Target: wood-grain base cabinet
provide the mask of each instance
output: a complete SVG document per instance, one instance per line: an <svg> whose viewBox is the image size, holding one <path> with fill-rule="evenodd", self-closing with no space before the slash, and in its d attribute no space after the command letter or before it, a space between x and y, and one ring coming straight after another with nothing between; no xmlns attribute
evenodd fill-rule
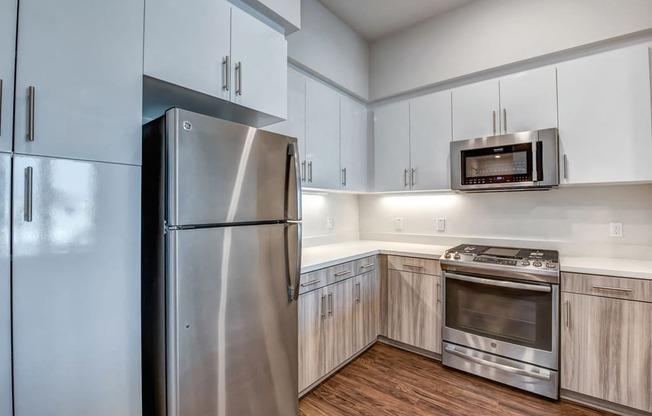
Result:
<svg viewBox="0 0 652 416"><path fill-rule="evenodd" d="M380 329L380 302L379 279L377 273L373 271L355 277L353 281L353 324L351 337L353 341L353 353L356 353L364 348L377 339Z"/></svg>
<svg viewBox="0 0 652 416"><path fill-rule="evenodd" d="M387 281L387 338L436 353L441 353L441 277L437 276L389 269Z"/></svg>
<svg viewBox="0 0 652 416"><path fill-rule="evenodd" d="M561 368L562 388L601 399L648 412L652 411L652 330L652 303L634 301L572 293L562 293L561 300L562 313L561 332L562 341Z"/></svg>

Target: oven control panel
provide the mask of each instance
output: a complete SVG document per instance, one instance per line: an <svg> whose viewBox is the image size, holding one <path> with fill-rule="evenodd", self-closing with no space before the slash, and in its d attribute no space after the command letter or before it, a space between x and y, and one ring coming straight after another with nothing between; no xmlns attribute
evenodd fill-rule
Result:
<svg viewBox="0 0 652 416"><path fill-rule="evenodd" d="M477 265L479 268L483 265L492 266L500 266L514 270L531 271L541 273L559 273L559 256L558 252L554 250L502 247L463 244L447 250L441 258L442 265L464 263Z"/></svg>

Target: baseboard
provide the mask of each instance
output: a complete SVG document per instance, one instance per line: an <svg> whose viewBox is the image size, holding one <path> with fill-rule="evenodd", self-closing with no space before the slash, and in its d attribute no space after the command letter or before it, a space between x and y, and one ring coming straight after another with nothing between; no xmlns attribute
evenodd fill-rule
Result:
<svg viewBox="0 0 652 416"><path fill-rule="evenodd" d="M610 412L623 416L652 416L652 412L647 412L618 404L578 393L562 389L560 393L560 397L565 400L570 401L589 407Z"/></svg>

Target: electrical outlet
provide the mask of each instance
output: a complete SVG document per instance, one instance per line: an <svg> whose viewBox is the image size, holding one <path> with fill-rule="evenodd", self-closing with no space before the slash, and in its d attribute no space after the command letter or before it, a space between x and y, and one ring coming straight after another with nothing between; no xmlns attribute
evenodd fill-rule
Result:
<svg viewBox="0 0 652 416"><path fill-rule="evenodd" d="M610 222L610 237L623 237L623 224L620 222Z"/></svg>
<svg viewBox="0 0 652 416"><path fill-rule="evenodd" d="M394 222L396 231L397 230L403 230L403 218L395 218Z"/></svg>
<svg viewBox="0 0 652 416"><path fill-rule="evenodd" d="M326 226L328 230L332 230L334 227L333 221L333 217L328 216L326 220Z"/></svg>
<svg viewBox="0 0 652 416"><path fill-rule="evenodd" d="M438 232L442 232L445 231L445 218L437 218L436 221L436 228Z"/></svg>

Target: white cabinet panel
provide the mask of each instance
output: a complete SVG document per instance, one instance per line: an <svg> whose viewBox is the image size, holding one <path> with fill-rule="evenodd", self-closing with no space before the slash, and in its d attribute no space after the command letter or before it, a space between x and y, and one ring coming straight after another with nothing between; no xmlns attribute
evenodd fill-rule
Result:
<svg viewBox="0 0 652 416"><path fill-rule="evenodd" d="M396 191L409 189L409 180L408 175L410 166L409 136L410 132L409 101L404 101L375 109L374 114L374 153L375 191Z"/></svg>
<svg viewBox="0 0 652 416"><path fill-rule="evenodd" d="M12 147L13 115L13 98L15 50L15 36L17 16L17 0L0 0L0 151L10 151Z"/></svg>
<svg viewBox="0 0 652 416"><path fill-rule="evenodd" d="M261 112L283 118L287 118L287 44L284 35L274 30L238 8L232 7L231 34L231 61L232 75L231 83L232 93L231 100L235 103Z"/></svg>
<svg viewBox="0 0 652 416"><path fill-rule="evenodd" d="M367 144L368 140L367 135L367 113L366 106L343 96L342 95L341 100L340 141L341 141L341 153L342 189L353 191L365 191L367 188L367 162L368 148Z"/></svg>
<svg viewBox="0 0 652 416"><path fill-rule="evenodd" d="M306 79L306 153L307 169L305 186L310 188L333 189L340 189L339 157L340 153L339 121L340 113L340 96L336 91L315 80Z"/></svg>
<svg viewBox="0 0 652 416"><path fill-rule="evenodd" d="M202 0L193 2L193 7L189 7L186 3L173 0L148 0L146 4L145 19L144 74L225 100L230 100L230 89L227 83L227 73L230 68L222 63L230 54L230 38L231 6L226 0Z"/></svg>
<svg viewBox="0 0 652 416"><path fill-rule="evenodd" d="M562 183L598 183L648 181L652 179L652 135L650 98L650 51L647 45L639 45L562 63L558 67L560 156L562 171Z"/></svg>
<svg viewBox="0 0 652 416"><path fill-rule="evenodd" d="M140 167L36 157L14 156L13 241L13 319L15 416L47 415L56 416L83 415L141 415L140 280ZM26 221L26 168L32 168L32 220Z"/></svg>
<svg viewBox="0 0 652 416"><path fill-rule="evenodd" d="M83 2L72 0L49 2L34 0L21 0L19 13L15 123L15 151L20 153L133 164L141 164L142 61L143 57L143 4L129 0L102 1L96 0ZM34 86L33 141L27 141L28 109L28 89Z"/></svg>
<svg viewBox="0 0 652 416"><path fill-rule="evenodd" d="M489 136L500 134L499 105L499 84L495 79L481 82L468 85L457 88L452 91L452 108L453 140L458 140Z"/></svg>
<svg viewBox="0 0 652 416"><path fill-rule="evenodd" d="M410 101L410 138L411 180L412 190L425 190L450 189L450 163L451 119L451 91L447 91L419 97Z"/></svg>
<svg viewBox="0 0 652 416"><path fill-rule="evenodd" d="M557 127L557 95L556 72L555 67L542 67L500 79L500 104L501 108L500 117L501 132L504 134Z"/></svg>
<svg viewBox="0 0 652 416"><path fill-rule="evenodd" d="M11 332L11 290L10 267L10 228L11 180L11 155L0 153L0 416L12 416L12 377Z"/></svg>

